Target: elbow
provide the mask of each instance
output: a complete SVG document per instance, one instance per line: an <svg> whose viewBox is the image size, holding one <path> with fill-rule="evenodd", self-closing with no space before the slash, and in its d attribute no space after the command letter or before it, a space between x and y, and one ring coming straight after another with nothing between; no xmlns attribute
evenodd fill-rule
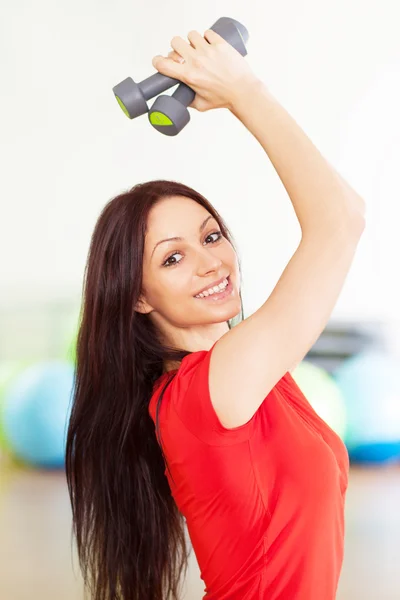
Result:
<svg viewBox="0 0 400 600"><path fill-rule="evenodd" d="M366 204L364 199L358 194L355 194L354 200L354 204L352 205L352 209L354 221L354 225L356 228L361 228L361 234L365 227Z"/></svg>
<svg viewBox="0 0 400 600"><path fill-rule="evenodd" d="M335 219L330 219L322 225L319 224L318 227L306 229L302 228L302 239L316 237L325 240L334 238L335 239L340 239L344 241L350 239L357 240L362 236L366 224L365 217L360 211L346 210L342 211L340 215L335 215Z"/></svg>
<svg viewBox="0 0 400 600"><path fill-rule="evenodd" d="M360 210L354 211L349 218L349 227L350 233L353 233L356 237L361 237L365 229L366 224L365 211L365 202L361 206Z"/></svg>
<svg viewBox="0 0 400 600"><path fill-rule="evenodd" d="M344 234L353 238L360 238L364 231L366 224L366 220L365 216L366 208L365 201L358 194L353 197L353 202L346 204L342 213L342 221L339 227Z"/></svg>
<svg viewBox="0 0 400 600"><path fill-rule="evenodd" d="M366 210L365 202L360 196L356 195L351 197L351 202L347 196L346 201L335 206L330 214L320 212L307 227L301 224L302 235L302 239L315 237L324 239L335 238L341 238L342 240L351 239L356 240L360 238L364 231L366 224L365 214Z"/></svg>

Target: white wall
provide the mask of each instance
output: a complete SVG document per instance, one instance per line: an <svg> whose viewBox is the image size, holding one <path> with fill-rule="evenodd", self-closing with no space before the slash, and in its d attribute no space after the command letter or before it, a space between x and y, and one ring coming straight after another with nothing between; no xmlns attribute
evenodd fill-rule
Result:
<svg viewBox="0 0 400 600"><path fill-rule="evenodd" d="M154 72L150 61L156 53L166 54L173 35L185 36L190 29L205 30L220 16L231 16L245 23L250 33L248 61L329 160L366 197L370 216L360 251L334 314L342 318L369 317L397 319L400 288L393 275L400 252L396 218L400 199L398 178L400 127L400 38L398 34L398 2L394 0L366 0L251 2L203 0L199 2L177 1L79 0L20 2L4 4L0 25L1 178L0 293L2 305L79 295L90 236L99 212L110 197L140 181L162 177L181 180L207 195L226 219L238 243L243 263L245 313L250 314L264 301L294 249L300 233L287 195L265 153L243 126L226 111L192 112L192 121L176 139L163 136L150 127L145 117L130 122L117 106L111 87L129 75L139 81Z"/></svg>

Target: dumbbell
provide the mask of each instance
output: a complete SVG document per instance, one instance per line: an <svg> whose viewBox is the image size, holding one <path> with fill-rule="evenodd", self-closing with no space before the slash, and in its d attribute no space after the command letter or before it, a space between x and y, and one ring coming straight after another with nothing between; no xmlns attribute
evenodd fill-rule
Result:
<svg viewBox="0 0 400 600"><path fill-rule="evenodd" d="M178 134L190 120L190 115L187 108L195 98L195 92L185 84L174 78L168 77L158 72L138 84L129 77L124 80L113 88L114 95L123 111L131 120L148 112L149 121L154 128L166 135L173 136ZM217 33L237 50L242 56L246 56L247 52L246 46L249 36L247 29L236 20L226 17L222 17L210 28ZM157 95L178 84L178 87L172 96L164 95L157 98L150 111L146 101Z"/></svg>

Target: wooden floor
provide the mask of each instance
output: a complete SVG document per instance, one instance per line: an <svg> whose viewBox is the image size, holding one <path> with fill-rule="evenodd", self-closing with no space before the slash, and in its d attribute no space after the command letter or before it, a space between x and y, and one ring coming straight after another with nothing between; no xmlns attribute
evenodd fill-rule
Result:
<svg viewBox="0 0 400 600"><path fill-rule="evenodd" d="M44 473L22 470L11 466L0 459L0 600L83 600L83 591L76 559L73 572L70 533L71 526L69 502L63 473ZM337 600L400 600L400 466L378 469L352 469L347 499L346 538L346 554ZM183 600L200 600L204 589L195 560L191 561Z"/></svg>

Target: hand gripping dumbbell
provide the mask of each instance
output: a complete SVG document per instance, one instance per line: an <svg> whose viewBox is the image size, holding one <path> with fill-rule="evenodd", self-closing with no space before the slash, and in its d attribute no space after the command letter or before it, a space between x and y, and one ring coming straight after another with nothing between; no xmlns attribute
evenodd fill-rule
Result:
<svg viewBox="0 0 400 600"><path fill-rule="evenodd" d="M129 77L114 87L113 91L120 106L125 114L132 119L148 112L149 121L154 128L166 135L173 136L178 134L190 120L190 115L187 107L191 104L195 96L195 92L185 84L174 78L168 77L158 72L138 84ZM247 52L246 46L249 36L247 29L236 20L226 17L222 17L210 28L217 33L237 50L242 56L246 56ZM177 84L179 84L172 96L164 95L157 98L150 111L146 101L158 95Z"/></svg>

